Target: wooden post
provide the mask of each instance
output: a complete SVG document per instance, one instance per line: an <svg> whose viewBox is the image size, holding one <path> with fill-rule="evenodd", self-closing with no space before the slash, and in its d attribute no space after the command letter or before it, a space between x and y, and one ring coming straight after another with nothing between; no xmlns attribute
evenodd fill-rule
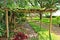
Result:
<svg viewBox="0 0 60 40"><path fill-rule="evenodd" d="M7 34L7 40L9 39L9 32L8 21L8 9L6 9L6 22Z"/></svg>
<svg viewBox="0 0 60 40"><path fill-rule="evenodd" d="M51 32L52 24L52 12L50 12L50 21L49 32L49 40L52 40L51 36Z"/></svg>
<svg viewBox="0 0 60 40"><path fill-rule="evenodd" d="M40 14L40 29L42 25L42 12L40 12L39 16Z"/></svg>
<svg viewBox="0 0 60 40"><path fill-rule="evenodd" d="M32 22L32 13L30 14L31 20Z"/></svg>
<svg viewBox="0 0 60 40"><path fill-rule="evenodd" d="M10 10L10 13L9 22L13 22L11 21L12 19L12 12Z"/></svg>
<svg viewBox="0 0 60 40"><path fill-rule="evenodd" d="M13 16L14 26L14 30L16 26L15 16L15 12L13 12Z"/></svg>

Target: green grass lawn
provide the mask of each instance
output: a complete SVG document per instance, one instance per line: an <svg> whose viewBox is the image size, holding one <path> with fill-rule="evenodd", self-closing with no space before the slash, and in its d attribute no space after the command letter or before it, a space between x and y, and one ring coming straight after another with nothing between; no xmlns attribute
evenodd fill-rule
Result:
<svg viewBox="0 0 60 40"><path fill-rule="evenodd" d="M42 22L46 23L50 23L50 18L42 18ZM58 22L56 18L52 18L52 22L53 24L57 24L60 23L59 21L60 21L59 19ZM40 21L39 17L36 17L31 20L35 20Z"/></svg>
<svg viewBox="0 0 60 40"><path fill-rule="evenodd" d="M46 23L50 23L50 19L48 18L44 18L43 17L42 22ZM52 18L52 22L53 24L57 24L57 19L56 18Z"/></svg>
<svg viewBox="0 0 60 40"><path fill-rule="evenodd" d="M49 40L49 31L47 29L41 28L39 28L41 27L32 22L29 22L30 25L35 31L36 32L38 33L38 40ZM53 33L51 33L52 40L60 40L60 36Z"/></svg>

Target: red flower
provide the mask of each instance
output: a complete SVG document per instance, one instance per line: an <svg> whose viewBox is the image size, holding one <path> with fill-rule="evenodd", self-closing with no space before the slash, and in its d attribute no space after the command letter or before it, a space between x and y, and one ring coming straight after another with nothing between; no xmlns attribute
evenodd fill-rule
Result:
<svg viewBox="0 0 60 40"><path fill-rule="evenodd" d="M28 38L27 35L23 34L25 33L20 32L18 33L17 34L14 39L15 40L23 40Z"/></svg>

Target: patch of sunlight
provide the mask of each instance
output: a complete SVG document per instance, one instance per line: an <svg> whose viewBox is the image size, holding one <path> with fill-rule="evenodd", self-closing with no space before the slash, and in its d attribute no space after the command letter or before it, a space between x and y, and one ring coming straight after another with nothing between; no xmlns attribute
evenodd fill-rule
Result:
<svg viewBox="0 0 60 40"><path fill-rule="evenodd" d="M49 40L49 30L47 30L43 28L40 29L40 26L39 26L32 22L29 23L33 29L37 32L39 40ZM53 33L51 33L51 36L52 40L60 40L60 35L57 35Z"/></svg>
<svg viewBox="0 0 60 40"><path fill-rule="evenodd" d="M39 40L49 40L49 31L45 31L45 32L40 31L39 33L38 31L39 36ZM52 40L60 40L60 35L57 35L53 33L51 33Z"/></svg>
<svg viewBox="0 0 60 40"><path fill-rule="evenodd" d="M60 35L57 35L53 33L51 33L52 37L53 40L60 40Z"/></svg>

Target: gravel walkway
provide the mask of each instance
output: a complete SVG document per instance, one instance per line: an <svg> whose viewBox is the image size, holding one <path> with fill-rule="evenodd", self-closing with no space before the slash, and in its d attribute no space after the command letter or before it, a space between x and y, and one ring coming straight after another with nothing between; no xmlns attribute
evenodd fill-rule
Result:
<svg viewBox="0 0 60 40"><path fill-rule="evenodd" d="M29 24L29 23L26 22L24 26L25 27L23 27L27 34L28 34L29 38L28 40L38 40L38 35L32 28Z"/></svg>

